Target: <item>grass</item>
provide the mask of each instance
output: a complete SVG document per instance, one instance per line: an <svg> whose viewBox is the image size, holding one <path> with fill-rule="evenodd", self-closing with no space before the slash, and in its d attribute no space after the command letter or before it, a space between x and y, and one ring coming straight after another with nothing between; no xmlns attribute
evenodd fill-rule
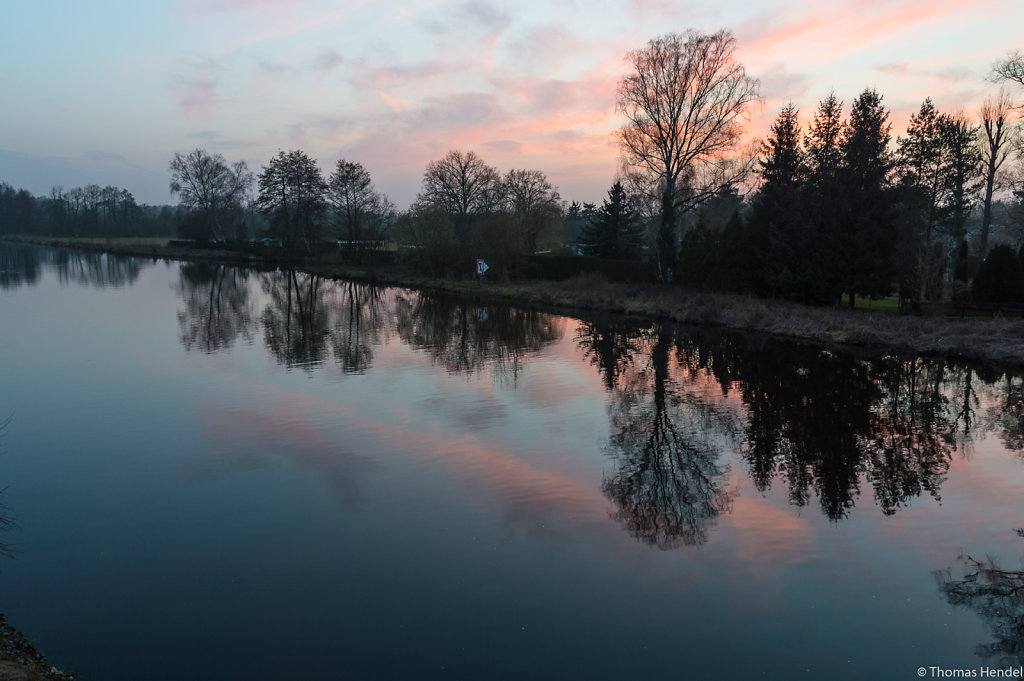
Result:
<svg viewBox="0 0 1024 681"><path fill-rule="evenodd" d="M862 297L858 297L855 301L855 308L861 310L867 310L883 312L896 313L900 312L898 299L894 297L890 297L874 300ZM849 294L843 294L842 301L842 306L848 306L849 302Z"/></svg>

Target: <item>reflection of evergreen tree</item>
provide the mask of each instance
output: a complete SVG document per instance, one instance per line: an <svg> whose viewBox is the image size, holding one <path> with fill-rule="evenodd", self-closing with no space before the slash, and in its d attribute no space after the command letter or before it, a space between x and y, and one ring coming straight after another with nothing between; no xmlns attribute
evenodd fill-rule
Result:
<svg viewBox="0 0 1024 681"><path fill-rule="evenodd" d="M197 348L204 352L211 353L232 345L239 336L249 338L253 325L253 311L249 295L249 273L242 269L206 263L186 263L181 265L177 289L184 305L178 314L181 341L187 350Z"/></svg>
<svg viewBox="0 0 1024 681"><path fill-rule="evenodd" d="M875 420L871 431L867 434L865 447L869 463L868 468L877 500L884 513L891 514L925 491L935 498L939 499L939 489L948 470L950 458L957 445L957 420L943 391L945 363L941 361L909 360L886 358L874 363L876 380L883 389L881 402L875 408Z"/></svg>
<svg viewBox="0 0 1024 681"><path fill-rule="evenodd" d="M870 484L877 504L884 514L891 514L925 492L938 499L953 454L968 450L975 435L992 429L1000 433L1009 447L1024 442L1024 383L1015 378L984 377L994 387L989 395L978 395L973 370L937 360L911 360L892 356L861 360L847 353L757 336L705 332L678 337L673 343L683 373L667 382L686 404L707 404L708 380L724 394L738 393L744 406L743 417L743 437L738 446L756 489L766 492L776 480L785 481L792 505L804 507L816 496L824 514L834 521L845 517L856 502L862 483ZM655 398L647 408L639 407L644 380L655 380L650 394L658 395L657 352L648 364L644 357L664 343L649 332L590 323L581 325L576 338L584 354L597 367L617 402L630 406L618 406L615 449L627 440L630 451L661 450L677 439L665 420L664 404ZM623 466L622 481L604 487L624 501L631 493L636 517L642 507L638 483L630 480L630 466ZM626 459L640 481L650 468L647 453ZM975 412L984 404L987 427Z"/></svg>
<svg viewBox="0 0 1024 681"><path fill-rule="evenodd" d="M994 426L1000 433L1003 444L1006 448L1016 452L1024 452L1024 377L1007 375L998 382L997 402L994 409Z"/></svg>
<svg viewBox="0 0 1024 681"><path fill-rule="evenodd" d="M954 579L952 568L934 572L939 590L952 605L964 607L975 611L982 618L995 639L992 643L978 645L976 653L988 663L1002 667L1024 664L1024 570L1009 570L1001 568L994 557L978 559L963 554L960 558L963 564L960 576Z"/></svg>
<svg viewBox="0 0 1024 681"><path fill-rule="evenodd" d="M611 446L620 468L603 482L603 491L618 507L614 515L637 539L664 549L680 545L701 545L707 540L707 531L719 516L731 509L732 495L725 486L729 469L718 462L722 452L709 438L713 432L730 431L730 419L686 389L670 369L671 336L655 329L642 350L649 353L649 361L636 360L629 375L623 375L613 393Z"/></svg>
<svg viewBox="0 0 1024 681"><path fill-rule="evenodd" d="M589 361L597 367L600 374L604 379L606 387L610 390L614 389L620 374L632 361L637 349L636 344L641 332L632 324L611 322L604 324L582 322L577 330L576 341Z"/></svg>
<svg viewBox="0 0 1024 681"><path fill-rule="evenodd" d="M862 465L860 436L871 428L870 407L877 398L878 389L868 378L866 368L845 355L791 343L757 340L745 344L739 337L726 337L708 342L691 341L683 346L685 360L694 371L703 370L716 378L724 390L736 384L747 410L746 439L741 449L756 487L764 492L775 477L782 477L788 482L790 501L799 508L809 503L811 488L815 491L825 515L834 520L844 517L853 506L858 492Z"/></svg>

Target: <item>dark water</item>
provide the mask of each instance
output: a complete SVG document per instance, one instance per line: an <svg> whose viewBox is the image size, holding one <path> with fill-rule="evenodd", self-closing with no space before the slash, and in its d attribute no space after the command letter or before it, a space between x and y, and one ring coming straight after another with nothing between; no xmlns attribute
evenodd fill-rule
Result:
<svg viewBox="0 0 1024 681"><path fill-rule="evenodd" d="M9 557L0 557L0 609L58 664L82 679L476 678L482 679L575 678L912 679L919 668L970 669L1021 664L1024 646L1024 395L1022 377L949 363L895 356L864 357L761 338L620 323L592 323L525 310L295 274L7 248L0 253L0 471Z"/></svg>

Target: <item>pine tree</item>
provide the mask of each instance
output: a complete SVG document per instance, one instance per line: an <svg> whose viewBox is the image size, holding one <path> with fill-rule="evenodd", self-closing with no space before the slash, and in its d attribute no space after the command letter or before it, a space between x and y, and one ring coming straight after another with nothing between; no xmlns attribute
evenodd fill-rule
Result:
<svg viewBox="0 0 1024 681"><path fill-rule="evenodd" d="M840 241L842 285L849 296L850 307L855 307L855 296L859 294L874 297L884 296L891 292L894 270L892 253L896 238L896 221L891 205L892 195L889 176L894 163L888 150L891 125L888 120L889 114L882 105L882 97L874 89L867 89L854 100L849 121L843 131L841 146L843 155L842 186L846 199L843 208Z"/></svg>
<svg viewBox="0 0 1024 681"><path fill-rule="evenodd" d="M639 258L642 246L642 229L621 182L616 181L608 192L608 196L594 215L583 228L579 238L584 254L606 258L623 259Z"/></svg>
<svg viewBox="0 0 1024 681"><path fill-rule="evenodd" d="M759 251L761 266L759 275L768 290L777 294L810 297L814 282L810 278L813 269L810 265L812 246L802 208L801 193L807 174L805 155L801 145L797 110L790 104L783 109L772 126L767 140L762 146L763 157L759 162L763 183L753 203L751 222L753 243L747 244L750 250Z"/></svg>
<svg viewBox="0 0 1024 681"><path fill-rule="evenodd" d="M807 180L803 185L802 202L807 229L807 241L810 245L810 252L804 277L814 286L809 293L819 300L838 300L842 292L840 275L843 256L840 238L841 229L840 217L845 209L841 183L842 155L841 141L843 129L842 104L833 93L820 102L805 139L805 150L807 166Z"/></svg>

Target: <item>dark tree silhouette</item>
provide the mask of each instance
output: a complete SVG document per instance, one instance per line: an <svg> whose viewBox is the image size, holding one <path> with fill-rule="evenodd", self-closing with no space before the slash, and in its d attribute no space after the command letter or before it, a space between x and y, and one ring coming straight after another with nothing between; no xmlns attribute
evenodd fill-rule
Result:
<svg viewBox="0 0 1024 681"><path fill-rule="evenodd" d="M325 194L327 186L315 162L300 149L287 152L281 151L263 168L259 176L259 194L256 205L267 215L270 222L270 233L282 239L287 249L292 252L301 244L307 252L311 252L311 246L320 238L326 206Z"/></svg>
<svg viewBox="0 0 1024 681"><path fill-rule="evenodd" d="M972 295L976 300L986 303L1015 303L1024 302L1024 271L1014 249L1006 245L993 247L979 269L972 286Z"/></svg>
<svg viewBox="0 0 1024 681"><path fill-rule="evenodd" d="M205 241L244 238L243 208L249 197L254 178L243 160L230 165L220 154L211 155L206 150L197 148L186 155L176 153L170 163L171 179L170 186L171 194L179 196L182 205L188 210L181 228L181 236Z"/></svg>
<svg viewBox="0 0 1024 681"><path fill-rule="evenodd" d="M620 181L616 181L610 189L601 206L582 229L578 239L583 253L603 258L622 259L636 259L640 257L643 245L643 226Z"/></svg>
<svg viewBox="0 0 1024 681"><path fill-rule="evenodd" d="M891 207L892 195L889 178L894 163L889 150L890 130L889 115L882 104L882 97L875 90L867 89L854 100L849 120L843 132L841 144L843 163L841 174L842 184L847 200L843 208L840 237L842 284L849 296L849 307L855 307L855 296L859 294L875 297L887 296L892 289L894 276L893 245L896 239L896 221Z"/></svg>
<svg viewBox="0 0 1024 681"><path fill-rule="evenodd" d="M678 238L678 219L680 215L742 179L748 170L747 164L728 162L743 133L743 123L751 105L759 99L759 85L734 58L735 38L725 31L707 35L692 31L682 35L671 33L651 40L646 47L627 54L632 71L618 84L617 107L627 121L619 133L624 167L646 180L647 191L660 203L660 221L655 248L659 273L664 281L676 259Z"/></svg>
<svg viewBox="0 0 1024 681"><path fill-rule="evenodd" d="M814 255L818 246L808 228L809 224L804 214L801 196L807 176L807 165L801 143L801 136L797 110L790 104L785 107L776 119L762 148L762 157L759 161L762 184L753 202L752 227L764 249L764 275L766 287L772 292L814 301L817 297L816 290L820 276L816 271L818 260Z"/></svg>

